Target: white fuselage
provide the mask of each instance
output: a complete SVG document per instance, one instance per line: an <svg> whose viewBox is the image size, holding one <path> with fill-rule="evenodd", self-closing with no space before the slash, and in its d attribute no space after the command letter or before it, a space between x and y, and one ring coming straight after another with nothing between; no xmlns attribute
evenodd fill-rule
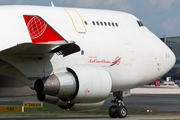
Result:
<svg viewBox="0 0 180 120"><path fill-rule="evenodd" d="M101 66L107 69L111 75L113 82L112 91L122 90L126 90L134 88L145 84L149 82L153 81L162 76L170 70L173 66L175 62L175 57L172 51L157 37L152 33L144 26L139 26L137 22L140 20L130 14L122 12L113 11L105 10L93 10L89 9L69 8L43 7L29 6L5 6L0 8L0 13L1 17L0 22L0 38L1 42L0 47L0 51L7 49L21 43L32 42L30 37L25 23L22 15L37 15L41 17L56 31L68 41L73 41L81 48L80 52L64 57L54 54L51 60L53 68L53 73L57 73L61 71L61 69L70 65L81 64L93 64ZM113 65L111 64L120 58L120 60ZM110 22L111 26L108 25L108 22ZM106 22L107 26L105 26L104 22ZM85 23L86 20L87 26ZM95 22L95 25L92 24Z"/></svg>

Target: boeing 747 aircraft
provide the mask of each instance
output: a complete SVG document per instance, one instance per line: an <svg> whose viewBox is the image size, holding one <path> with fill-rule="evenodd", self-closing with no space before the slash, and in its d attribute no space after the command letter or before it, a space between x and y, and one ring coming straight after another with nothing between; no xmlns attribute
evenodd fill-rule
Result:
<svg viewBox="0 0 180 120"><path fill-rule="evenodd" d="M37 6L0 6L0 38L1 42L0 47L0 73L1 77L0 82L1 95L3 90L9 91L14 88L21 88L24 86L28 86L37 93L38 100L49 103L58 105L61 109L78 111L87 110L95 110L101 107L110 93L113 93L115 105L111 106L109 110L110 117L115 118L125 118L127 115L127 109L123 103L123 96L130 95L130 89L149 83L166 74L173 66L175 62L175 57L172 51L157 37L145 27L141 21L133 15L126 13L117 11L105 10L70 8L47 7ZM23 90L18 90L15 95L21 94ZM13 96L10 92L6 92L6 96Z"/></svg>

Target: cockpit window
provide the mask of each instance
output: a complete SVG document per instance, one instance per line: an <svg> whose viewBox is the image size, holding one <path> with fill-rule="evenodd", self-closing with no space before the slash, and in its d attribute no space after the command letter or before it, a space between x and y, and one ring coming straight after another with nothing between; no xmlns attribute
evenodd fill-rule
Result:
<svg viewBox="0 0 180 120"><path fill-rule="evenodd" d="M140 27L144 26L141 21L137 21L137 22Z"/></svg>

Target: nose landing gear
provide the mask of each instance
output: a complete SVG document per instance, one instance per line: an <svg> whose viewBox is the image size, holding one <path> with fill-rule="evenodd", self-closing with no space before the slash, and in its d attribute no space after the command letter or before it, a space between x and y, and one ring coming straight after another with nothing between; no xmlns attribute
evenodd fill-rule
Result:
<svg viewBox="0 0 180 120"><path fill-rule="evenodd" d="M117 107L116 105L111 106L109 109L109 116L112 118L117 118L117 117L121 118L125 118L127 115L127 109L124 105L123 100L123 92L121 91L117 91L119 92L113 92L113 96L116 97L115 99L110 102L117 103Z"/></svg>

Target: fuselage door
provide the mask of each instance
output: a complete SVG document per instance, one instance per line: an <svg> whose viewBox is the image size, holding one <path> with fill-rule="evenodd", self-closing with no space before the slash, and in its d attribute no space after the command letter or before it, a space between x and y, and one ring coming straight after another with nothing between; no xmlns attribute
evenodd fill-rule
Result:
<svg viewBox="0 0 180 120"><path fill-rule="evenodd" d="M84 23L81 16L80 15L76 10L72 9L64 9L68 14L69 15L71 20L76 32L81 33L86 33L87 31L85 27Z"/></svg>

